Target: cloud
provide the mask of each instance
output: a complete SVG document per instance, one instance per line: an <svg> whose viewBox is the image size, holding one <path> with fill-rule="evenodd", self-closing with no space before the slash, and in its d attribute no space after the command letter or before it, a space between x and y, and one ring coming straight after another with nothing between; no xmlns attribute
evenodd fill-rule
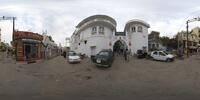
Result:
<svg viewBox="0 0 200 100"><path fill-rule="evenodd" d="M162 36L166 35L171 37L179 31L181 30L185 30L185 22L186 20L200 15L200 9L199 5L200 1L196 0L185 1L179 0L169 0L165 1L161 0L33 0L0 0L0 16L13 16L17 17L16 28L20 30L27 30L40 33L41 34L44 30L48 31L49 35L52 35L53 39L58 43L62 43L64 45L66 37L70 37L74 30L76 25L85 18L97 14L105 14L114 18L117 22L117 31L123 31L126 22L132 19L141 19L148 22L151 26L150 30L160 31ZM12 25L11 21L4 22L0 21L0 26L2 29L2 38L7 42L11 41ZM191 23L191 28L197 26L199 23Z"/></svg>

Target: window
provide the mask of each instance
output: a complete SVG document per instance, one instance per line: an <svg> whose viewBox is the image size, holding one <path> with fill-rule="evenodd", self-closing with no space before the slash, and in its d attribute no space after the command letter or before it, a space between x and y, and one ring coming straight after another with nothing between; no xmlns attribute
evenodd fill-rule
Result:
<svg viewBox="0 0 200 100"><path fill-rule="evenodd" d="M131 30L131 32L136 32L136 27L132 27Z"/></svg>
<svg viewBox="0 0 200 100"><path fill-rule="evenodd" d="M92 27L92 35L96 34L97 32L97 28L96 27Z"/></svg>
<svg viewBox="0 0 200 100"><path fill-rule="evenodd" d="M158 55L158 52L155 52L152 54L157 55Z"/></svg>
<svg viewBox="0 0 200 100"><path fill-rule="evenodd" d="M169 54L165 51L162 52L165 53L167 55Z"/></svg>
<svg viewBox="0 0 200 100"><path fill-rule="evenodd" d="M104 27L99 27L99 34L104 34Z"/></svg>
<svg viewBox="0 0 200 100"><path fill-rule="evenodd" d="M164 53L160 52L159 51L159 55L164 56L166 56Z"/></svg>
<svg viewBox="0 0 200 100"><path fill-rule="evenodd" d="M138 26L138 32L143 32L143 30L142 26Z"/></svg>
<svg viewBox="0 0 200 100"><path fill-rule="evenodd" d="M109 52L101 52L97 55L105 56L109 56Z"/></svg>

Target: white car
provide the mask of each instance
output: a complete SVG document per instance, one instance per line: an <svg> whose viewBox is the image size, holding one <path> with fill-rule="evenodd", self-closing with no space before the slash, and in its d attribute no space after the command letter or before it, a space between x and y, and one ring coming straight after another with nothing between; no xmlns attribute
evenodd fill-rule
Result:
<svg viewBox="0 0 200 100"><path fill-rule="evenodd" d="M67 59L68 57L68 62L71 63L80 63L81 61L81 59L79 55L72 51L70 51L69 50L68 55Z"/></svg>
<svg viewBox="0 0 200 100"><path fill-rule="evenodd" d="M166 53L168 52L162 51L155 51L151 52L151 57L155 60L168 61L166 62L174 61L174 56L171 54Z"/></svg>

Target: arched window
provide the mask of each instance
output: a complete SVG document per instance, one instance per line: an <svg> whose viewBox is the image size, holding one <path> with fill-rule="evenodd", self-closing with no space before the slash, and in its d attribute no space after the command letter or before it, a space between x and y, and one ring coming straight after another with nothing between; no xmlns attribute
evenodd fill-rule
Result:
<svg viewBox="0 0 200 100"><path fill-rule="evenodd" d="M136 27L135 26L131 28L131 32L136 32Z"/></svg>
<svg viewBox="0 0 200 100"><path fill-rule="evenodd" d="M92 27L92 35L96 34L97 32L97 27Z"/></svg>
<svg viewBox="0 0 200 100"><path fill-rule="evenodd" d="M138 26L138 30L136 31L140 32L143 32L143 30L142 26Z"/></svg>
<svg viewBox="0 0 200 100"><path fill-rule="evenodd" d="M99 30L99 34L102 34L103 36L104 32L104 27L101 27L100 25Z"/></svg>

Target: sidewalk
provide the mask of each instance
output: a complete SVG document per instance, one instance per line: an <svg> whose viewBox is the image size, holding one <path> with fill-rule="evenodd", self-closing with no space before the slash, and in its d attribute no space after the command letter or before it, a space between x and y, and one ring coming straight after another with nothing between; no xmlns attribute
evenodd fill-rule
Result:
<svg viewBox="0 0 200 100"><path fill-rule="evenodd" d="M14 61L13 57L9 56L7 56L6 52L0 52L0 63L15 63L15 59Z"/></svg>

